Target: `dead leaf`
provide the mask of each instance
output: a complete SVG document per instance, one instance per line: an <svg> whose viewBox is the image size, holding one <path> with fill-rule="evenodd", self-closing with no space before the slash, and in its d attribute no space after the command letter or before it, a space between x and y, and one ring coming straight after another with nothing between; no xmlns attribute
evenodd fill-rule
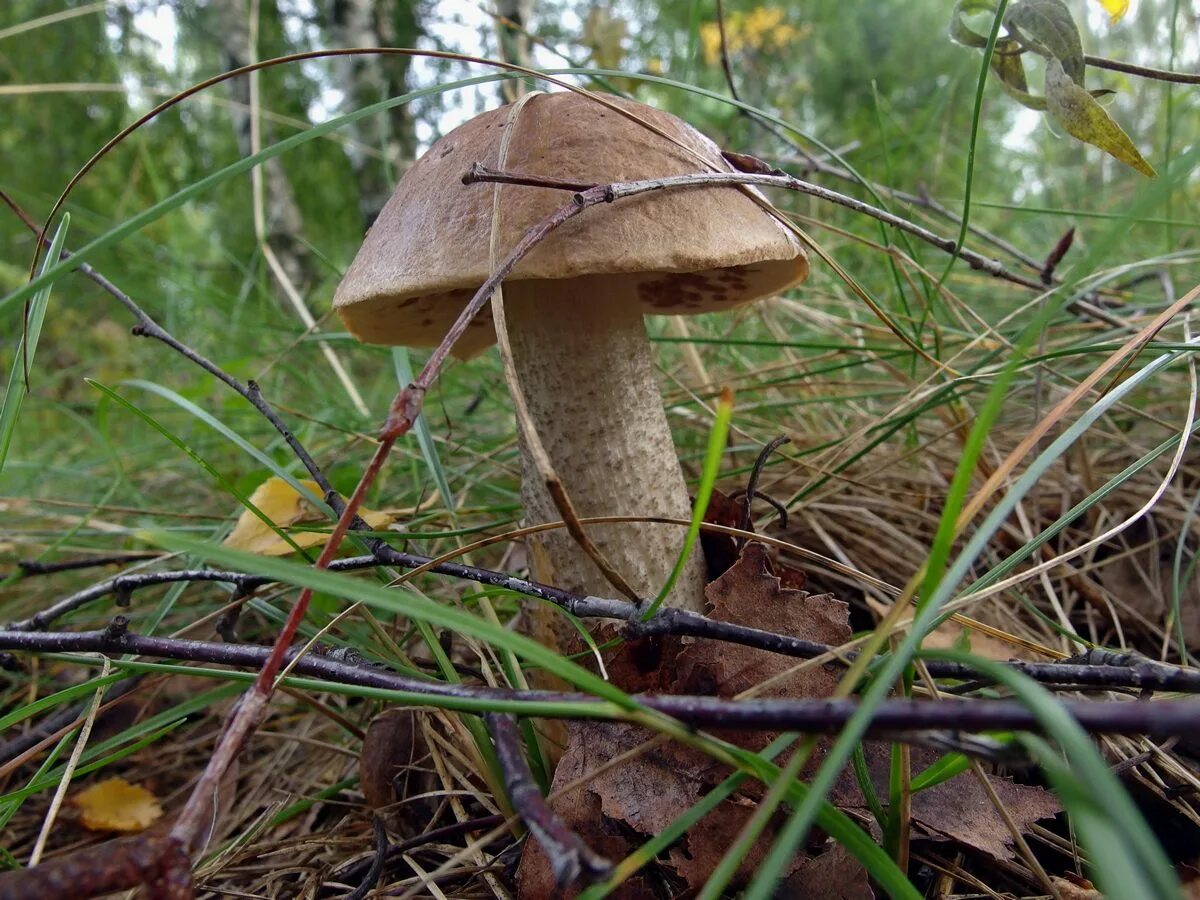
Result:
<svg viewBox="0 0 1200 900"><path fill-rule="evenodd" d="M434 786L434 775L422 766L428 755L428 748L420 726L420 713L412 709L389 709L373 719L367 729L359 759L360 786L368 805L380 816L388 830L406 837L416 834L424 827L435 810L433 801L410 799L431 791Z"/></svg>
<svg viewBox="0 0 1200 900"><path fill-rule="evenodd" d="M732 535L713 531L701 530L700 539L707 566L708 581L714 581L736 564L740 556L738 540ZM734 499L718 490L714 490L705 511L703 522L731 528L741 528L745 517L746 500L744 496ZM784 587L802 590L808 578L804 572L781 563L772 552L772 570L779 576ZM747 530L754 532L752 523ZM741 154L725 154L735 156Z"/></svg>
<svg viewBox="0 0 1200 900"><path fill-rule="evenodd" d="M913 794L911 799L912 821L925 836L938 840L950 840L999 860L1013 858L1012 836L984 789L971 772L965 772L944 782ZM1018 784L1007 778L989 775L988 781L1020 831L1025 834L1034 822L1057 815L1062 809L1053 794L1039 787ZM878 797L887 798L890 769L890 745L870 740L864 746L867 766ZM831 794L831 800L842 809L867 811L867 807L852 772L846 771ZM914 746L910 751L911 767L915 775L938 759L937 752Z"/></svg>
<svg viewBox="0 0 1200 900"><path fill-rule="evenodd" d="M131 784L122 778L113 777L93 785L75 795L72 802L80 809L80 820L84 827L95 831L141 832L163 815L162 809L154 795L143 787Z"/></svg>
<svg viewBox="0 0 1200 900"><path fill-rule="evenodd" d="M952 619L948 619L923 638L922 649L961 649L985 658L1005 662L1015 659L1041 658L1022 645L1006 641L984 632L960 624ZM890 610L889 606L869 596L866 601L874 614L881 618Z"/></svg>
<svg viewBox="0 0 1200 900"><path fill-rule="evenodd" d="M1020 45L1014 38L1002 38L997 40L993 54L990 60L990 66L993 72L1000 78L1003 85L1020 94L1028 94L1028 87Z"/></svg>
<svg viewBox="0 0 1200 900"><path fill-rule="evenodd" d="M823 853L806 859L800 867L782 882L775 896L791 900L874 900L876 895L870 887L867 872L849 852L839 844L835 844Z"/></svg>
<svg viewBox="0 0 1200 900"><path fill-rule="evenodd" d="M836 646L851 640L848 605L829 594L814 595L783 587L774 572L765 546L754 542L747 544L737 564L706 588L710 616L717 620L759 628ZM753 688L758 698L811 698L831 696L838 683L841 671L827 666L802 665L802 660L735 644L697 639L678 654L676 692L731 698ZM770 733L725 733L726 738L750 749L760 749L775 737Z"/></svg>
<svg viewBox="0 0 1200 900"><path fill-rule="evenodd" d="M566 753L556 769L551 799L552 807L594 850L616 860L625 857L647 837L658 834L730 772L701 751L671 743L660 743L613 767L608 762L638 749L655 737L650 731L625 724L571 723ZM706 639L663 638L659 642L637 641L622 645L607 666L613 681L625 689L731 696L781 676L757 696L821 697L831 694L839 673L809 664L799 672L791 672L800 661L759 650ZM711 617L838 645L850 639L847 605L828 595L811 595L782 587L763 545L750 542L736 563L706 589ZM747 781L746 791L729 799L693 827L669 852L670 865L659 874L682 878L691 889L700 887L729 848L730 839L752 813L763 787ZM519 872L522 896L551 896L532 889L553 885L548 862L534 841L526 845ZM773 840L776 828L769 824L759 844L743 859L736 882L745 882ZM762 748L772 735L763 733L725 734L721 737L751 748ZM849 884L858 878L858 863L850 861L840 877ZM584 785L558 797L555 792L582 778ZM641 896L637 886L626 885L625 897ZM805 857L799 854L794 865L801 866Z"/></svg>
<svg viewBox="0 0 1200 900"><path fill-rule="evenodd" d="M1099 570L1099 582L1117 602L1132 609L1153 626L1165 628L1173 612L1175 543L1167 541L1147 542L1129 552L1121 552L1110 560L1105 560ZM1180 586L1179 610L1184 642L1189 647L1200 646L1200 579L1194 575ZM1130 533L1128 540L1134 542L1149 538L1148 529L1140 528ZM1193 562L1189 554L1181 559L1181 570L1187 572ZM1125 541L1113 541L1119 549L1123 549ZM1172 635L1178 626L1171 622Z"/></svg>
<svg viewBox="0 0 1200 900"><path fill-rule="evenodd" d="M282 529L305 523L333 524L290 484L279 477L271 477L261 484L248 499L254 506ZM283 539L252 511L248 509L242 512L233 530L223 543L227 546L265 556L285 556L295 551L295 547ZM330 534L311 531L298 531L290 535L293 542L302 549L324 546ZM395 520L394 514L362 508L358 514L373 530L381 530ZM304 480L299 482L319 497L322 493L321 489L314 481Z"/></svg>
<svg viewBox="0 0 1200 900"><path fill-rule="evenodd" d="M722 859L729 851L733 838L740 833L756 810L756 803L748 798L735 799L723 803L689 830L684 841L672 848L669 854L670 861L676 872L694 889L704 885ZM778 827L787 819L785 814L777 816L740 862L735 879L735 884L746 884L764 861L778 834ZM837 877L841 880L855 880L855 869L861 873L865 884L865 872L855 859L849 858ZM801 852L785 870L785 875L798 873L809 861ZM822 893L811 896L821 898L836 896ZM776 896L793 897L791 893L777 892Z"/></svg>
<svg viewBox="0 0 1200 900"><path fill-rule="evenodd" d="M1104 895L1094 888L1089 880L1078 878L1083 884L1057 876L1051 876L1051 881L1056 889L1061 900L1105 900Z"/></svg>
<svg viewBox="0 0 1200 900"><path fill-rule="evenodd" d="M665 741L645 747L655 737L650 731L626 724L572 722L566 751L555 775L550 804L590 847L612 859L624 858L648 837L659 833L730 773L700 751ZM763 651L712 640L667 638L656 644L634 641L621 646L608 666L614 682L629 690L654 690L732 697L754 687L758 697L825 697L831 694L842 672ZM783 587L762 544L748 543L736 564L705 589L712 618L838 645L849 641L848 606L829 595L813 595ZM1010 834L973 775L968 773L916 794L911 805L917 834L933 840L948 840L1002 860L1011 857ZM659 872L623 886L620 897L645 897L651 884L681 878L687 893L705 883L763 794L762 784L747 779L740 790L689 830L659 863ZM813 856L799 853L782 896L868 900L872 895L862 868L853 857L818 844ZM1021 830L1060 810L1050 793L994 777L990 782ZM518 872L523 896L556 896L548 862L535 842L528 842ZM846 770L831 800L862 819L870 815L851 771ZM740 865L732 887L746 883L775 837L777 824L773 820ZM890 746L871 742L867 758L878 795L886 797ZM722 737L749 749L761 749L772 734L722 732ZM914 770L918 771L938 758L934 752L913 748ZM823 753L819 743L809 766L818 765Z"/></svg>
<svg viewBox="0 0 1200 900"><path fill-rule="evenodd" d="M736 563L739 555L737 541L733 535L703 529L699 535L707 566L708 581L713 581ZM714 489L704 513L704 523L739 529L744 516L745 498L735 500L718 490Z"/></svg>
<svg viewBox="0 0 1200 900"><path fill-rule="evenodd" d="M567 826L580 836L592 850L609 859L622 859L632 848L627 834L622 834L618 826L608 820L602 814L599 800L591 791L581 788L561 798L552 798L556 810ZM577 888L559 889L549 862L536 841L527 841L516 873L517 893L518 898L574 898L580 893ZM616 900L657 900L659 895L655 892L645 869L629 878L608 895Z"/></svg>
<svg viewBox="0 0 1200 900"><path fill-rule="evenodd" d="M672 743L660 743L613 767L608 762L643 747L656 736L651 731L623 723L571 722L567 750L556 771L550 800L558 816L592 848L610 859L623 859L647 838L662 831L706 793L728 770L716 768L704 753ZM730 841L754 811L754 799L736 795L703 818L669 852L670 865L661 866L655 881L668 876L682 878L693 890L703 884L729 848ZM523 897L561 896L553 887L549 862L535 841L527 843L517 875ZM742 863L734 883L744 883L769 848L778 830L774 822ZM624 884L613 896L625 898L660 896L648 892L651 876L647 868L640 877ZM581 780L582 785L564 793L565 787Z"/></svg>

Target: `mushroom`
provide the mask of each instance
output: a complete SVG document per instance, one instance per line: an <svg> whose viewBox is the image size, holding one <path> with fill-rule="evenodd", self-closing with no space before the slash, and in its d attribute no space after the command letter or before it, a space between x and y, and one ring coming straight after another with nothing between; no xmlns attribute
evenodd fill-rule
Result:
<svg viewBox="0 0 1200 900"><path fill-rule="evenodd" d="M591 209L560 226L530 252L505 281L503 301L514 369L534 427L577 514L689 518L691 505L661 401L654 355L643 324L643 314L693 314L728 309L799 283L809 271L801 244L746 189L709 185L641 195ZM614 109L578 92L533 95L511 118L509 106L482 113L440 139L404 173L337 290L333 304L354 336L368 343L435 346L489 274L494 185L464 185L461 178L475 162L523 174L602 184L714 170L731 171L716 145L680 119L646 105L609 96ZM587 534L640 597L658 594L679 555L686 532L670 524L588 525ZM596 565L564 529L538 534L530 548L535 575L542 580L583 594L610 595L614 592ZM563 190L507 184L501 187L496 225L500 259L527 231L571 199ZM562 516L529 454L529 435L522 434L522 499L529 524L556 521ZM704 576L701 554L694 553L666 604L702 612ZM470 357L496 341L490 314L481 312L455 347L456 356ZM512 129L505 161L497 159L504 129Z"/></svg>

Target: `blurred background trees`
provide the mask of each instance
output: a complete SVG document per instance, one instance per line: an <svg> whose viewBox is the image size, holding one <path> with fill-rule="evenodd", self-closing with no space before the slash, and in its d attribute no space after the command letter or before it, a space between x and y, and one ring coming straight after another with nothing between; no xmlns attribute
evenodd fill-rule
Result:
<svg viewBox="0 0 1200 900"><path fill-rule="evenodd" d="M808 136L839 150L863 177L961 209L979 54L949 41L950 4L937 0L814 0L801 4L730 0L723 7L730 68L740 98L794 125L802 134L769 131L717 99L670 86L665 78L728 96L714 3L681 0L586 3L569 0L520 0L498 4L396 0L112 0L9 0L0 11L0 185L35 217L43 217L71 174L120 128L178 89L250 61L326 47L389 45L502 57L548 68L583 66L624 72L582 83L628 92L678 113L728 148L753 153L803 174L806 153L822 154ZM321 320L340 274L403 168L441 133L502 99L512 85L492 83L431 93L296 148L265 165L260 201L244 175L217 186L103 254L95 263L175 331L243 376L265 377L316 419L356 431L373 427L328 368L265 256L273 252L293 290ZM460 60L357 56L307 61L262 71L254 99L248 78L226 81L157 118L103 160L71 196L73 247L251 151L251 118L257 115L262 145L382 99L488 72ZM1190 168L1166 190L1053 128L1005 95L993 81L985 89L974 173L971 220L1042 259L1068 227L1080 226L1074 253L1119 234L1121 259L1131 261L1196 247L1200 189ZM121 312L91 284L76 277L55 294L44 340L52 365L39 375L38 394L88 410L96 399L81 377L133 378L162 365L162 351L128 339ZM1089 53L1166 68L1195 71L1200 63L1194 8L1177 0L1142 0L1113 25L1095 0L1070 0ZM1089 69L1089 86L1116 90L1104 103L1158 170L1195 165L1196 89ZM817 235L886 307L900 311L922 303L917 286L900 282L872 248L829 233ZM15 218L0 213L0 290L20 285L34 244ZM879 228L845 212L789 196L780 205L833 227L879 241ZM393 382L370 383L387 360L369 362L356 347L356 381L377 412ZM988 319L1011 309L987 283L959 287ZM175 386L226 403L208 382L185 371ZM944 233L956 233L954 222L894 203ZM945 258L919 245L912 254L936 272ZM19 321L6 311L3 351L11 352ZM842 290L817 278L811 285L815 298ZM341 325L332 319L317 327L336 342ZM867 196L852 184L834 179L830 186ZM1136 205L1137 222L1114 221Z"/></svg>

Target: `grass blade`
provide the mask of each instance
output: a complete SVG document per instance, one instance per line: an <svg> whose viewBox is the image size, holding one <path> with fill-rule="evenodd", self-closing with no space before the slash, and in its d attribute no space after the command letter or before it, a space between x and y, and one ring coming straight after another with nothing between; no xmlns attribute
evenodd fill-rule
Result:
<svg viewBox="0 0 1200 900"><path fill-rule="evenodd" d="M49 282L34 293L30 299L24 334L17 344L4 397L0 409L0 472L2 472L9 451L25 396L29 389L28 370L32 365L36 351L53 283ZM64 216L52 239L50 247L41 269L43 274L58 260L64 245L70 219L69 214Z"/></svg>

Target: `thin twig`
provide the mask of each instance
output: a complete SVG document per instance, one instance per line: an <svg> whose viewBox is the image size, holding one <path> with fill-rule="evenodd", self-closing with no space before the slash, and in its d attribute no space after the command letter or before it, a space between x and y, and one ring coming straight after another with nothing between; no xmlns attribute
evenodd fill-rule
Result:
<svg viewBox="0 0 1200 900"><path fill-rule="evenodd" d="M244 398L270 422L323 491L332 491L332 486L322 471L299 441L270 405L263 398L258 384L252 380L244 384L176 338L163 328L128 295L86 262L79 265L79 271L116 299L133 315L137 322L131 334L153 338L166 345L228 386ZM36 236L40 229L25 212L1 189L0 198ZM73 254L65 248L60 255L63 260L69 260ZM50 242L44 236L41 241L48 247Z"/></svg>
<svg viewBox="0 0 1200 900"><path fill-rule="evenodd" d="M716 18L719 34L720 55L722 68L731 96L737 101L741 100L733 75L732 67L728 52L728 46L723 5L722 0L716 0Z"/></svg>
<svg viewBox="0 0 1200 900"><path fill-rule="evenodd" d="M86 716L77 735L71 752L53 796L49 808L29 859L29 866L36 866L40 861L49 837L84 750L87 745L106 690L102 683L95 691ZM101 679L106 678L109 673L111 660L104 658Z"/></svg>
<svg viewBox="0 0 1200 900"><path fill-rule="evenodd" d="M1084 55L1085 64L1098 68L1130 74L1154 80L1195 85L1200 84L1200 74L1175 72L1168 70L1152 68L1090 55Z"/></svg>
<svg viewBox="0 0 1200 900"><path fill-rule="evenodd" d="M429 844L443 842L450 838L476 831L488 831L504 824L507 817L497 814L493 814L450 824L432 829L389 847L386 860L388 862L413 850ZM335 873L328 880L345 883L352 880L369 865L360 860ZM372 858L371 865L375 864Z"/></svg>
<svg viewBox="0 0 1200 900"><path fill-rule="evenodd" d="M854 660L855 653L839 653L836 647L748 626L716 620L691 611L663 607L651 618L642 622L645 606L620 599L584 595L488 569L445 561L430 567L429 571L507 590L554 604L576 617L616 619L630 624L626 636L675 635L723 641L801 659L832 656L834 665ZM1184 669L1136 655L1098 649L1068 661L1041 663L1013 660L1006 665L1043 684L1076 689L1084 687L1146 691L1200 693L1200 670ZM31 618L9 624L0 634L0 648L9 632L37 632L68 611L107 595L119 595L159 584L186 582L212 582L233 584L245 594L275 582L270 578L239 572L201 569L121 575L72 595ZM428 566L433 558L397 551L380 541L372 543L372 555L342 558L331 563L328 570L346 572L384 565L411 569ZM973 688L989 682L968 665L940 660L926 662L930 674L941 679L975 682Z"/></svg>
<svg viewBox="0 0 1200 900"><path fill-rule="evenodd" d="M552 810L537 785L521 748L521 736L515 716L502 713L485 713L484 720L496 750L498 762L504 777L505 788L513 807L544 851L559 888L563 889L581 879L590 882L605 878L612 868L612 863L596 853Z"/></svg>
<svg viewBox="0 0 1200 900"><path fill-rule="evenodd" d="M375 853L369 869L360 882L352 891L345 895L344 900L363 900L378 883L383 872L391 847L386 827L382 818L377 814L372 817L372 828L375 847Z"/></svg>
<svg viewBox="0 0 1200 900"><path fill-rule="evenodd" d="M20 576L27 577L65 572L158 558L162 553L151 551L146 551L62 560L48 563L37 560L20 560L16 563ZM0 582L10 576L6 573L0 573Z"/></svg>
<svg viewBox="0 0 1200 900"><path fill-rule="evenodd" d="M762 470L771 454L782 445L790 442L791 438L786 435L780 435L772 440L762 448L753 466L745 491L746 500L740 527L742 531L752 531L751 512L751 507L757 496L757 486ZM786 515L783 515L783 527L786 527ZM744 544L746 539L741 539L739 543Z"/></svg>
<svg viewBox="0 0 1200 900"><path fill-rule="evenodd" d="M745 172L709 172L664 177L604 185L594 185L576 194L577 202L589 206L597 202L611 202L649 192L715 185L748 185L780 188L816 197L868 216L903 231L943 251L956 256L973 268L1000 279L1041 291L1045 289L1040 282L1011 272L999 261L965 248L958 248L954 239L941 236L904 218L849 196L797 178L776 168L767 173ZM464 178L464 183L496 183L554 188L571 190L559 181L519 173L501 172L476 162ZM592 198L596 191L604 192L598 200Z"/></svg>
<svg viewBox="0 0 1200 900"><path fill-rule="evenodd" d="M610 720L626 714L611 704L586 693L475 686L409 677L371 664L345 661L332 655L300 655L296 647L283 654L293 676L311 676L330 683L383 689L402 693L404 702L479 712L496 711L543 717ZM708 696L634 694L634 699L645 708L669 715L691 726L717 730L791 730L816 733L835 733L858 711L858 701L847 699L726 699ZM209 663L261 670L272 649L258 646L136 635L118 617L107 629L81 633L0 632L0 648L39 652L128 654ZM936 702L894 697L878 708L871 721L870 732L910 740L929 729L954 731L1041 730L1036 715L1019 701L947 698ZM1116 701L1060 699L1059 706L1089 732L1191 737L1200 736L1200 700Z"/></svg>

